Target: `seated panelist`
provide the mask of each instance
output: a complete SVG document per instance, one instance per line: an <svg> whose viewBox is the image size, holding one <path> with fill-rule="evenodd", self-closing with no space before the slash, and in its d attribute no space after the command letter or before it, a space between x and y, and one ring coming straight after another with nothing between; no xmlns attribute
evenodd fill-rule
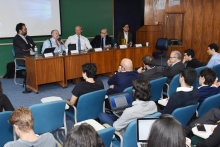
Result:
<svg viewBox="0 0 220 147"><path fill-rule="evenodd" d="M52 37L51 38L46 40L47 41L44 41L41 53L43 54L44 50L47 48L51 48L55 47L54 53L58 53L60 49L61 52L65 50L64 42L63 41L59 39L59 31L55 29L56 30L52 30L51 33Z"/></svg>
<svg viewBox="0 0 220 147"><path fill-rule="evenodd" d="M105 46L110 44L111 46L112 42L112 38L108 36L108 33L107 28L103 28L102 30L101 28L101 31L100 35L95 36L94 38L91 42L92 47L95 48L101 48L105 47Z"/></svg>

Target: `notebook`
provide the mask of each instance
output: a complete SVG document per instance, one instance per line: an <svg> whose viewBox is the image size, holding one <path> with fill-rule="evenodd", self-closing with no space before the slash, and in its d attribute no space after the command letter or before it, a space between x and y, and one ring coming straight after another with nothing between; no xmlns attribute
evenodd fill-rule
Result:
<svg viewBox="0 0 220 147"><path fill-rule="evenodd" d="M147 147L147 144L149 137L151 129L152 126L155 121L156 120L159 118L138 118L137 121L137 143L138 147Z"/></svg>
<svg viewBox="0 0 220 147"><path fill-rule="evenodd" d="M125 109L132 106L132 100L130 96L129 97L129 93L125 92L121 93L115 94L112 95L109 95L108 99L111 107L112 112L117 116L120 117Z"/></svg>

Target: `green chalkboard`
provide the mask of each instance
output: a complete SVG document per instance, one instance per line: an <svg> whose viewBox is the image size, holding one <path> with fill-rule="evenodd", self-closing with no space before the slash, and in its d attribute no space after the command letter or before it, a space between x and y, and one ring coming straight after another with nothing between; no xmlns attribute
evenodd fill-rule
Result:
<svg viewBox="0 0 220 147"><path fill-rule="evenodd" d="M75 26L80 24L83 28L83 35L87 37L93 37L98 34L100 33L100 29L104 27L108 29L108 33L109 35L113 35L113 0L60 0L61 20L62 33L61 38L66 40L68 36L75 34ZM6 71L6 64L11 61L13 61L13 57L11 52L12 48L12 44L6 45L4 44L7 43L12 43L12 39L0 39L0 76L4 75ZM33 37L34 41L40 41L45 40L50 37ZM37 43L38 48L42 45L42 41ZM26 23L27 28L28 27L28 23ZM52 30L48 30L49 32Z"/></svg>

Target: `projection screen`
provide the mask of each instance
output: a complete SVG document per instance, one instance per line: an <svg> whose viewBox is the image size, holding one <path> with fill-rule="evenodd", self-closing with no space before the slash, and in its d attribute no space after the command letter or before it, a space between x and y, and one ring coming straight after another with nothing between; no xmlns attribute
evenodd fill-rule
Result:
<svg viewBox="0 0 220 147"><path fill-rule="evenodd" d="M41 36L50 35L51 30L56 29L58 29L61 35L60 9L60 5L59 0L0 0L0 38L8 38L13 37L17 34L15 29L16 25L17 24L21 22L26 24L26 26L28 30L28 35L31 36Z"/></svg>

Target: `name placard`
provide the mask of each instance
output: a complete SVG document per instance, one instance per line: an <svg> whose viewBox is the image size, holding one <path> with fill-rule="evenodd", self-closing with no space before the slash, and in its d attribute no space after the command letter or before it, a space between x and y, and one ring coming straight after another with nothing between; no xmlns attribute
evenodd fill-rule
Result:
<svg viewBox="0 0 220 147"><path fill-rule="evenodd" d="M44 57L46 58L49 57L53 57L53 53L44 53Z"/></svg>
<svg viewBox="0 0 220 147"><path fill-rule="evenodd" d="M70 50L70 53L73 54L78 54L80 52L77 50Z"/></svg>
<svg viewBox="0 0 220 147"><path fill-rule="evenodd" d="M124 49L127 48L127 45L119 45L120 49Z"/></svg>
<svg viewBox="0 0 220 147"><path fill-rule="evenodd" d="M135 44L135 47L142 47L142 44Z"/></svg>
<svg viewBox="0 0 220 147"><path fill-rule="evenodd" d="M94 48L95 53L96 52L98 52L102 51L102 48Z"/></svg>

